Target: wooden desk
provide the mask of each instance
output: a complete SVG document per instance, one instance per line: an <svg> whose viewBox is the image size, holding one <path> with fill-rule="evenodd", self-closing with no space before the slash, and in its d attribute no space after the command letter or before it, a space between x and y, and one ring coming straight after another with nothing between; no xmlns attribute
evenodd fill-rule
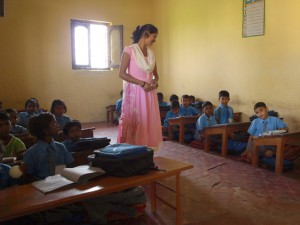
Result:
<svg viewBox="0 0 300 225"><path fill-rule="evenodd" d="M276 158L275 171L276 175L281 175L283 170L284 149L285 144L300 145L300 132L293 132L291 133L287 133L269 136L259 137L254 137L253 140L252 154L252 158L251 162L253 166L257 167L259 159L258 158L258 151L257 147L263 145L271 145L276 146Z"/></svg>
<svg viewBox="0 0 300 225"><path fill-rule="evenodd" d="M0 222L26 215L68 204L103 195L122 190L136 186L151 183L151 208L154 213L156 210L156 192L155 181L172 176L176 176L176 224L180 225L180 173L185 170L190 169L193 167L192 165L177 161L161 157L156 157L155 162L158 167L167 171L151 171L147 174L139 176L134 176L127 178L121 178L109 176L103 176L84 184L76 184L72 186L62 188L52 193L44 194L36 189L30 184L18 186L14 186L3 190L1 190L0 201Z"/></svg>
<svg viewBox="0 0 300 225"><path fill-rule="evenodd" d="M228 138L231 133L241 131L247 131L251 123L252 122L243 122L241 123L237 123L221 124L209 127L207 127L204 129L205 139L205 151L207 151L208 152L210 148L210 141L209 136L212 135L221 134L222 136L222 146L221 155L223 156L227 156L228 152L227 145L228 147Z"/></svg>
<svg viewBox="0 0 300 225"><path fill-rule="evenodd" d="M199 117L200 116L180 116L182 117L173 118L169 119L168 122L169 126L168 135L168 140L172 140L172 136L171 127L175 125L177 125L180 127L179 130L179 143L183 144L184 142L184 135L185 125L190 124L195 124L197 121Z"/></svg>
<svg viewBox="0 0 300 225"><path fill-rule="evenodd" d="M114 123L114 113L116 110L116 105L110 105L106 107L107 121L108 122Z"/></svg>

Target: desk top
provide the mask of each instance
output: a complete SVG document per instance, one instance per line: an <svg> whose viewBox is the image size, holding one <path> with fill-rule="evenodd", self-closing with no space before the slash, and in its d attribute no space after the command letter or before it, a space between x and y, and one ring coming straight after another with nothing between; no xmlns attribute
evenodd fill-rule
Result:
<svg viewBox="0 0 300 225"><path fill-rule="evenodd" d="M77 202L94 197L103 195L122 190L128 188L152 182L156 180L161 179L178 174L182 171L193 168L192 165L182 162L161 157L155 157L155 162L159 169L165 170L167 171L151 171L144 175L128 177L129 178L122 178L105 175L90 181L84 184L77 184L59 189L54 192L44 194L36 189L30 184L15 186L2 190L1 189L0 202L0 222L21 216L64 205L70 203Z"/></svg>

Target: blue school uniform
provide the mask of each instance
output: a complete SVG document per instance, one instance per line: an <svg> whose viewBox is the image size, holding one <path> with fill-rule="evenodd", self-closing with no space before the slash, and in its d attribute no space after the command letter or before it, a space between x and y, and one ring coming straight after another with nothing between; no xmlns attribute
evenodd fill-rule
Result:
<svg viewBox="0 0 300 225"><path fill-rule="evenodd" d="M166 107L164 106L168 106L170 105L166 102L159 102L159 106Z"/></svg>
<svg viewBox="0 0 300 225"><path fill-rule="evenodd" d="M57 142L53 141L49 144L42 140L38 140L36 144L31 147L25 152L23 160L27 166L27 172L32 175L38 180L43 179L51 175L50 168L49 148L54 154L55 165L69 165L73 162L73 158L71 154L65 147L62 143Z"/></svg>
<svg viewBox="0 0 300 225"><path fill-rule="evenodd" d="M61 115L63 116L55 116L56 121L59 126L60 130L63 130L64 126L68 123L72 121L70 117L65 115Z"/></svg>
<svg viewBox="0 0 300 225"><path fill-rule="evenodd" d="M276 117L270 116L268 116L265 120L258 118L252 121L248 131L249 134L255 136L255 137L260 136L265 132L270 131L276 130L278 129L287 128L287 125L280 119Z"/></svg>
<svg viewBox="0 0 300 225"><path fill-rule="evenodd" d="M9 133L17 135L18 134L24 134L28 133L28 131L25 127L15 124L17 125L15 125L11 127L11 132Z"/></svg>
<svg viewBox="0 0 300 225"><path fill-rule="evenodd" d="M20 112L18 116L19 117L18 120L18 125L20 125L26 128L28 127L29 120L33 117L38 116L38 114L36 113L29 114L28 112Z"/></svg>
<svg viewBox="0 0 300 225"><path fill-rule="evenodd" d="M214 110L214 116L216 120L220 124L224 124L229 123L229 119L231 119L233 122L234 116L234 112L232 107L230 106L225 106L221 104Z"/></svg>
<svg viewBox="0 0 300 225"><path fill-rule="evenodd" d="M163 126L165 127L169 127L168 121L169 119L179 117L180 116L179 112L178 114L173 113L172 111L168 111L164 120Z"/></svg>
<svg viewBox="0 0 300 225"><path fill-rule="evenodd" d="M121 115L122 107L122 99L121 97L118 101L117 99L116 106L116 110L119 114L120 115Z"/></svg>
<svg viewBox="0 0 300 225"><path fill-rule="evenodd" d="M195 108L191 106L188 106L186 109L184 106L180 106L180 115L185 116L195 116L199 114L199 111Z"/></svg>
<svg viewBox="0 0 300 225"><path fill-rule="evenodd" d="M202 131L205 127L209 127L217 124L215 117L211 115L212 116L208 117L207 116L206 114L202 114L199 118L196 123L196 128L194 138L197 139L199 138L199 131Z"/></svg>

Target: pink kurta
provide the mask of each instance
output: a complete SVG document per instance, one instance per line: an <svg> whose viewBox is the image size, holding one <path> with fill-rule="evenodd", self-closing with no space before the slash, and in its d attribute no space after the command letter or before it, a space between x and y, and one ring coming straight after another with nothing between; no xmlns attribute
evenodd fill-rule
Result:
<svg viewBox="0 0 300 225"><path fill-rule="evenodd" d="M159 108L156 89L149 92L144 91L144 89L138 85L123 81L123 92L122 111L119 123L118 143L125 143L137 145L143 145L151 147L157 147L162 140L161 124L160 117ZM137 79L144 81L148 83L152 80L152 73L148 74L139 68L135 61L135 59L132 46L128 46L123 50L130 55L130 63L127 71L129 74Z"/></svg>

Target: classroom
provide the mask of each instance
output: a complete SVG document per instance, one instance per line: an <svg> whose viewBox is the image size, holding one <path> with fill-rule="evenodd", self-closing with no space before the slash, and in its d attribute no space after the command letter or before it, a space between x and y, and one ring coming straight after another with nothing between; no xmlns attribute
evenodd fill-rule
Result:
<svg viewBox="0 0 300 225"><path fill-rule="evenodd" d="M49 0L4 0L5 6L4 17L0 17L0 75L1 79L0 98L4 108L24 109L24 100L35 96L43 108L49 109L53 99L63 99L68 105L68 114L84 123L94 123L106 121L106 106L114 104L119 99L122 82L118 74L118 68L102 71L72 69L71 20L84 20L109 22L113 25L123 25L123 46L131 45L131 33L139 25L148 23L155 24L159 31L154 48L159 77L159 91L163 92L165 96L189 94L211 101L214 105L218 105L218 92L225 89L230 92L230 105L238 112L242 112L242 121L248 121L253 114L253 105L259 101L266 102L269 108L277 111L288 125L290 132L300 131L300 113L299 76L300 66L297 59L300 55L300 13L300 1L296 0L265 0L265 28L263 36L242 37L243 1L231 0L223 1L211 0ZM242 188L236 179L232 185L218 186L221 177L237 168L230 160L218 158L212 155L210 159L214 158L221 163L226 162L231 168L220 171L218 175L213 175L214 169L204 172L201 176L195 172L186 173L182 180L186 180L189 175L196 177L208 185L197 189L192 181L187 182L186 192L190 191L211 192L211 198L205 202L209 206L200 206L205 192L199 197L195 192L188 197L196 199L194 203L183 202L183 206L187 207L182 216L183 225L218 224L299 224L300 196L300 180L286 177L277 178L272 172L263 172L250 166L242 171L265 180L265 189L275 189L268 192L253 191L262 183L255 181L246 188ZM168 218L166 223L161 218L153 224L174 224L173 212L162 206L164 214ZM200 219L188 212L189 204L203 211L207 214ZM198 152L194 149L181 155L191 163ZM174 154L180 154L180 147L172 143L166 143L164 148L175 149ZM288 193L284 194L272 185L282 183L281 188L286 188ZM180 160L180 155L175 156L170 153L157 154ZM240 209L246 210L240 214L231 213ZM268 211L258 205L273 207ZM205 172L213 181L208 181ZM232 202L234 206L227 210ZM189 215L191 219L187 219L184 215ZM213 197L214 193L221 198ZM247 204L247 196L251 199ZM236 205L236 201L243 202ZM259 217L254 218L257 212Z"/></svg>

